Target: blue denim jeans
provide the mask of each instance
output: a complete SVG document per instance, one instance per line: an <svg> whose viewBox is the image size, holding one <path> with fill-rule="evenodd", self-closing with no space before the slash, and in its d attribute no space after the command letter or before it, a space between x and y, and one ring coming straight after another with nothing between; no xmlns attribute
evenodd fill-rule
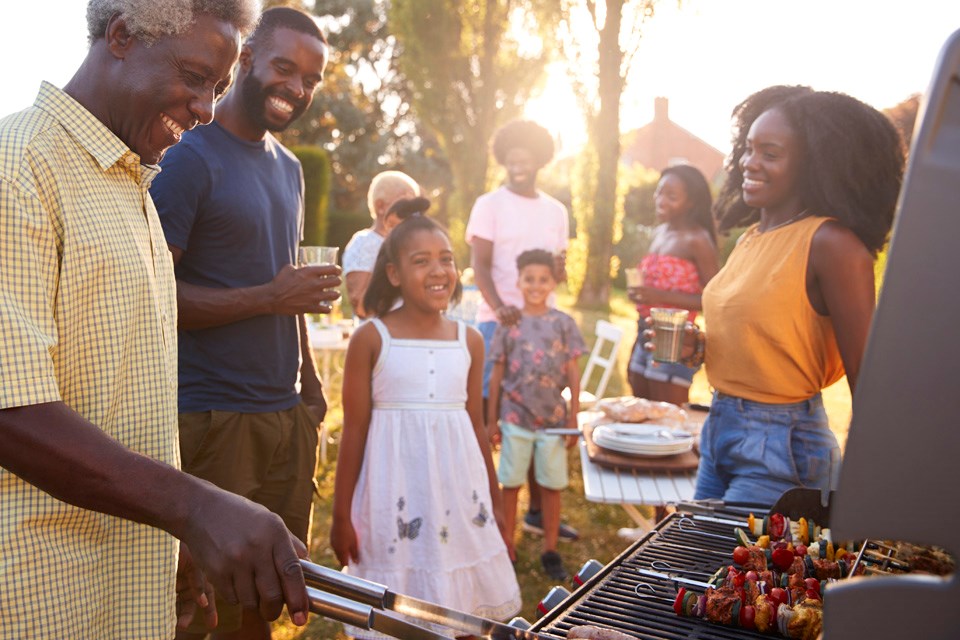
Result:
<svg viewBox="0 0 960 640"><path fill-rule="evenodd" d="M746 502L772 505L786 489L802 486L817 488L832 487L839 471L840 451L836 438L830 430L820 394L804 402L780 405L754 402L715 392L710 412L701 434L701 456L694 499L718 498L728 502Z"/></svg>
<svg viewBox="0 0 960 640"><path fill-rule="evenodd" d="M498 325L497 321L483 321L476 325L482 336L484 341L484 350L485 358L482 381L483 385L482 392L482 398L489 398L489 381L492 374L493 363L489 356L493 336Z"/></svg>

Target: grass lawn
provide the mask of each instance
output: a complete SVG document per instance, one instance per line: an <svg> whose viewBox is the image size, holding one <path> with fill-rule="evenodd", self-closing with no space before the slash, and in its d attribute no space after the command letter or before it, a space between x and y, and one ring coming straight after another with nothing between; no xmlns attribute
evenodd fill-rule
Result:
<svg viewBox="0 0 960 640"><path fill-rule="evenodd" d="M592 503L585 500L578 450L574 449L569 452L570 485L563 495L562 518L580 532L580 541L562 542L560 548L568 572L572 574L591 557L606 565L627 546L629 542L617 537L616 532L621 527L633 526L633 522L619 506ZM330 525L335 462L338 449L340 422L342 418L339 387L334 384L326 390L330 409L328 418L331 434L328 463L318 470L320 496L315 502L311 556L314 562L335 568L339 567L329 543L328 534ZM621 291L616 291L609 313L572 308L572 297L560 295L558 305L577 320L588 346L592 346L594 339L593 329L598 318L609 319L624 329L624 338L620 346L618 367L611 377L605 396L630 394L625 375L626 365L636 334L636 313ZM523 605L521 615L531 622L537 618L536 606L554 584L540 569L541 539L518 531L516 537L518 557L517 576L522 589ZM275 625L273 638L306 640L337 639L345 638L341 625L312 615L307 626L299 629L283 619ZM831 425L843 447L850 418L850 394L844 379L823 392L824 400ZM703 370L696 376L691 392L691 401L709 404L711 395ZM521 508L525 510L526 493L521 491ZM648 516L652 516L652 509L643 508Z"/></svg>

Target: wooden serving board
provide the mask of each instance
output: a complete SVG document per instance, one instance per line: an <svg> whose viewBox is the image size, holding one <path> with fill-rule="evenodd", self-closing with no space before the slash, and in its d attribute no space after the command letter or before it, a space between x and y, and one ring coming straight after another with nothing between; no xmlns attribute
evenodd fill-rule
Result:
<svg viewBox="0 0 960 640"><path fill-rule="evenodd" d="M583 425L583 433L586 445L588 457L593 463L604 467L658 472L667 471L689 471L697 469L699 462L699 456L695 449L686 452L670 456L645 456L633 455L611 451L598 446L593 440L592 435L594 427L610 420L600 420L595 422Z"/></svg>

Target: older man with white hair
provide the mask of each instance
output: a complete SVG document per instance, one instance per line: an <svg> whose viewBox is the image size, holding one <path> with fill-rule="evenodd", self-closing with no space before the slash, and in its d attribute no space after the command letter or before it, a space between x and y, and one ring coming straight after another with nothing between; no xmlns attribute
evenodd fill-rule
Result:
<svg viewBox="0 0 960 640"><path fill-rule="evenodd" d="M178 610L185 623L200 606L211 624L216 618L205 577L225 599L258 609L267 620L277 618L285 602L295 623L304 624L309 603L296 555L304 550L274 513L178 470L176 294L172 261L148 189L163 155L189 128L211 122L216 101L229 84L241 40L255 25L260 10L256 0L91 0L87 8L90 48L78 71L62 90L44 82L33 106L0 122L0 410L0 638L173 638ZM178 538L192 554L183 554L178 574Z"/></svg>

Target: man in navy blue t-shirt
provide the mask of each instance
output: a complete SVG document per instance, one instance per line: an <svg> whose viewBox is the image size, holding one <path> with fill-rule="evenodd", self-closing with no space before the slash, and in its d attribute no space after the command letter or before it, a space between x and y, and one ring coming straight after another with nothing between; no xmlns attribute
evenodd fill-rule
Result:
<svg viewBox="0 0 960 640"><path fill-rule="evenodd" d="M310 15L288 8L276 8L265 12L258 27L242 48L235 86L216 108L214 123L183 133L182 142L167 153L151 189L175 264L179 311L179 422L183 470L261 504L280 515L292 533L306 544L309 534L319 426L327 409L307 338L304 314L328 312L340 286L338 267L295 267L303 224L303 177L299 161L269 132L282 131L308 108L323 76L328 50L325 38ZM241 638L270 638L270 627L257 612L230 605L218 597L219 623L215 633L238 633ZM202 637L207 631L201 624L179 633L178 638ZM214 90L199 76L194 83L197 94Z"/></svg>

